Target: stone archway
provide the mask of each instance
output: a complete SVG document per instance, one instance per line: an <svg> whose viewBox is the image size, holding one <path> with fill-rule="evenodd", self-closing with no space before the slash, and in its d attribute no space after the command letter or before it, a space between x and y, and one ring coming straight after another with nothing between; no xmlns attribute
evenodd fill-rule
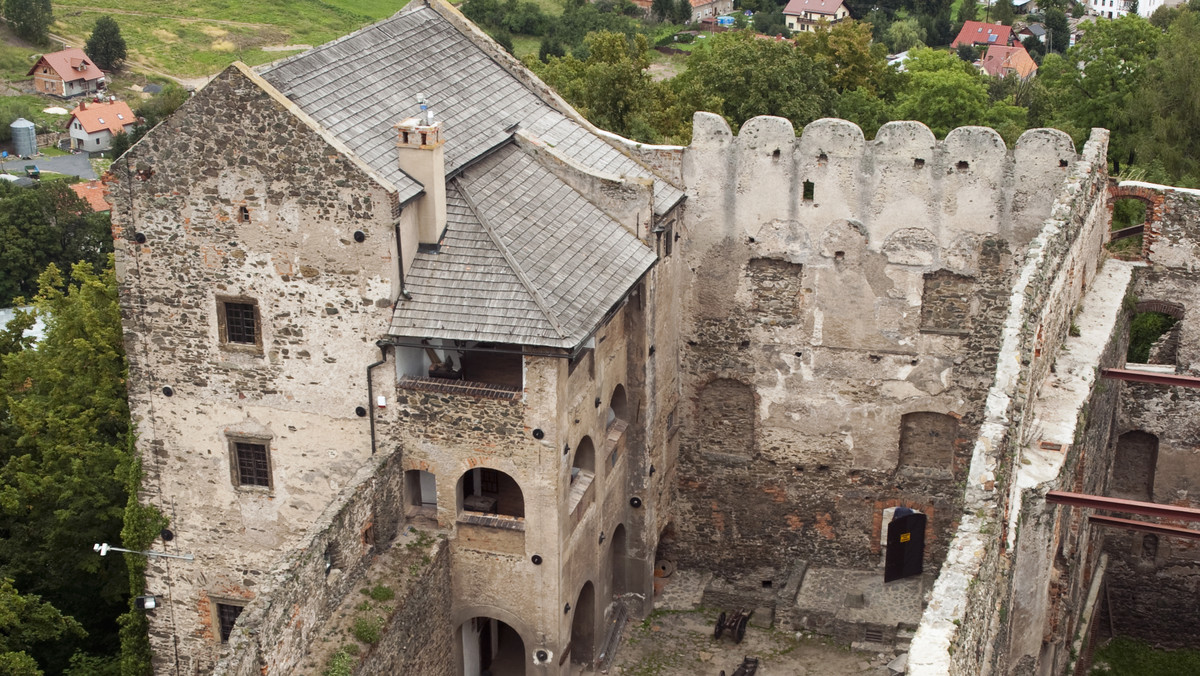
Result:
<svg viewBox="0 0 1200 676"><path fill-rule="evenodd" d="M595 593L593 583L589 580L582 587L576 601L572 606L573 612L570 641L570 658L572 663L590 667L594 661L596 640L595 625Z"/></svg>

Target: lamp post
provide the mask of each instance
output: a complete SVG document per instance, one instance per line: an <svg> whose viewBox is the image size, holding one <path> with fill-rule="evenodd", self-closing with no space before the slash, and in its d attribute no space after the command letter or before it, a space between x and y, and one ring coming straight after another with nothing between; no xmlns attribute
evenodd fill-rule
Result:
<svg viewBox="0 0 1200 676"><path fill-rule="evenodd" d="M93 550L104 557L109 551L116 551L137 554L149 557L173 558L191 561L195 559L192 554L177 555L160 552L131 550L110 545L106 543L94 545Z"/></svg>

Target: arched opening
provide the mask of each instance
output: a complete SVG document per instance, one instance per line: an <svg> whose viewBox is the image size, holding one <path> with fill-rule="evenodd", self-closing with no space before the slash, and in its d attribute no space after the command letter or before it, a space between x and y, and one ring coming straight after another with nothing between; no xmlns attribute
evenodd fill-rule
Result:
<svg viewBox="0 0 1200 676"><path fill-rule="evenodd" d="M422 470L405 470L405 489L407 496L406 515L410 517L417 516L436 518L437 499L436 486L436 478L433 473Z"/></svg>
<svg viewBox="0 0 1200 676"><path fill-rule="evenodd" d="M626 565L627 557L627 534L624 525L620 524L613 532L610 550L611 582L611 593L614 598L622 596L627 593L627 569Z"/></svg>
<svg viewBox="0 0 1200 676"><path fill-rule="evenodd" d="M590 667L594 658L595 634L595 610L594 587L591 581L587 581L583 586L573 607L573 613L570 646L571 659L572 663Z"/></svg>
<svg viewBox="0 0 1200 676"><path fill-rule="evenodd" d="M458 630L462 653L462 676L523 676L526 672L526 661L524 644L520 635L509 625L501 621L487 617L475 617L463 623Z"/></svg>
<svg viewBox="0 0 1200 676"><path fill-rule="evenodd" d="M953 459L958 428L958 420L953 416L931 412L916 412L902 415L899 454L899 467L917 467L953 471Z"/></svg>
<svg viewBox="0 0 1200 676"><path fill-rule="evenodd" d="M517 482L509 475L496 469L486 468L475 468L464 473L459 482L459 493L461 501L461 511L485 514L502 515L521 518L525 517L523 494Z"/></svg>
<svg viewBox="0 0 1200 676"><path fill-rule="evenodd" d="M1128 363L1175 365L1184 311L1183 305L1175 303L1151 300L1138 303L1130 325L1130 338L1126 359Z"/></svg>
<svg viewBox="0 0 1200 676"><path fill-rule="evenodd" d="M595 452L594 445L590 437L584 436L580 441L574 455L572 465L570 479L570 483L574 484L581 479L591 479L595 473Z"/></svg>
<svg viewBox="0 0 1200 676"><path fill-rule="evenodd" d="M1111 497L1147 501L1153 501L1153 486L1159 441L1155 435L1143 431L1135 430L1121 435L1118 439L1112 467Z"/></svg>
<svg viewBox="0 0 1200 676"><path fill-rule="evenodd" d="M695 420L697 432L698 451L747 456L753 454L755 405L753 390L746 384L732 379L716 379L703 387L699 393Z"/></svg>
<svg viewBox="0 0 1200 676"><path fill-rule="evenodd" d="M610 405L607 412L607 416L606 425L611 426L616 420L629 421L629 416L627 398L625 389L622 385L618 384L614 390L610 399Z"/></svg>

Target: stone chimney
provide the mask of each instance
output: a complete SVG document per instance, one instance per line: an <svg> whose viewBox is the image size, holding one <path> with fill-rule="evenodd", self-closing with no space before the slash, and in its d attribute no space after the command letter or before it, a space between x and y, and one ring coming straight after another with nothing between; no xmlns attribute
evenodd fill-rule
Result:
<svg viewBox="0 0 1200 676"><path fill-rule="evenodd" d="M416 201L419 243L424 244L437 244L446 226L446 199L444 154L441 122L434 120L433 111L426 107L421 96L421 113L418 117L408 118L394 125L398 132L397 144L399 168L424 186L425 194Z"/></svg>

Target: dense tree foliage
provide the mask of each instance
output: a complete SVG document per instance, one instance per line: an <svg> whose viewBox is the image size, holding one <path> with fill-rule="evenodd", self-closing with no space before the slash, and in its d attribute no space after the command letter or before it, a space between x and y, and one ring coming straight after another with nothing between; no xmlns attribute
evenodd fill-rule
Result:
<svg viewBox="0 0 1200 676"><path fill-rule="evenodd" d="M131 467L128 412L125 389L126 372L115 278L111 264L98 273L90 262L75 265L69 284L56 266L50 265L39 279L33 313L21 313L0 336L0 524L0 577L13 579L21 592L37 595L74 620L88 633L65 632L58 640L38 643L33 656L46 671L63 673L73 655L78 673L94 673L100 664L116 664L117 616L126 609L129 582L122 558L98 556L90 549L95 542L119 542L128 497L127 480ZM20 336L36 315L45 322L45 334L35 345Z"/></svg>
<svg viewBox="0 0 1200 676"><path fill-rule="evenodd" d="M48 181L33 188L16 188L7 182L0 182L0 306L11 305L15 297L30 297L37 291L36 278L48 264L54 263L68 270L76 261L86 261L98 269L102 267L112 249L112 240L107 216L96 213L66 185L59 181Z"/></svg>
<svg viewBox="0 0 1200 676"><path fill-rule="evenodd" d="M50 0L3 0L3 13L7 22L18 36L39 45L47 44L49 40L49 27L54 22Z"/></svg>
<svg viewBox="0 0 1200 676"><path fill-rule="evenodd" d="M36 652L35 646L55 641L64 635L79 636L85 634L83 628L73 619L64 615L50 604L43 602L37 595L21 595L14 587L11 579L0 579L0 672L9 676L39 676L44 673L32 653Z"/></svg>
<svg viewBox="0 0 1200 676"><path fill-rule="evenodd" d="M120 67L127 57L126 43L120 32L119 26L115 20L108 16L102 16L97 21L91 34L86 43L85 51L97 64L101 68L105 70L114 70Z"/></svg>

